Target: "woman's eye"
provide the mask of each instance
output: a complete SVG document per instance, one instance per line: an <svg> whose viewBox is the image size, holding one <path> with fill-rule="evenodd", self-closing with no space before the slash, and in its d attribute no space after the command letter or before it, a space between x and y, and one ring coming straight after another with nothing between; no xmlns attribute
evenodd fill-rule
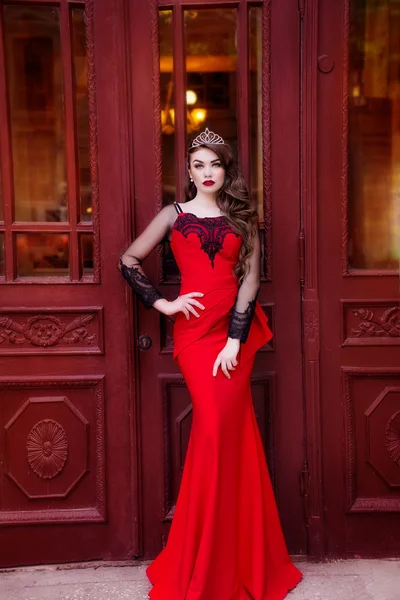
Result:
<svg viewBox="0 0 400 600"><path fill-rule="evenodd" d="M221 164L220 163L216 163L212 166L217 167L221 167Z"/></svg>
<svg viewBox="0 0 400 600"><path fill-rule="evenodd" d="M195 168L198 169L202 167L202 165L195 165Z"/></svg>

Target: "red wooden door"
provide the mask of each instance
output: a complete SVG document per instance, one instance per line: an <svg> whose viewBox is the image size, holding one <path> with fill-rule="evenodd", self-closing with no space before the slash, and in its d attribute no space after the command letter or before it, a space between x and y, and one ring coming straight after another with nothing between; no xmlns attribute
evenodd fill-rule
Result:
<svg viewBox="0 0 400 600"><path fill-rule="evenodd" d="M207 126L221 135L237 150L242 170L249 181L258 204L263 245L263 278L259 299L269 317L274 334L273 342L259 352L253 374L254 401L288 545L291 553L306 554L306 542L300 482L304 461L301 356L300 286L298 269L299 205L299 93L298 80L300 19L297 4L288 0L276 2L233 2L221 0L203 2L187 0L145 2L138 0L132 2L131 23L134 165L135 180L134 231L139 234L162 206L176 199L182 203L186 139ZM141 433L143 557L153 557L165 543L174 509L191 425L190 399L181 375L172 360L172 322L153 310L147 311L135 301L133 332L138 344L136 360ZM174 298L180 290L176 267L166 242L145 261L145 271L167 297Z"/></svg>
<svg viewBox="0 0 400 600"><path fill-rule="evenodd" d="M373 2L357 0L321 1L319 7L319 42L309 53L315 66L318 56L317 95L318 111L316 115L317 139L318 266L320 315L309 319L309 337L320 338L320 361L322 448L322 464L315 462L316 472L322 465L323 481L323 501L326 522L325 543L322 538L320 549L337 556L392 556L400 554L400 426L399 265L400 61L399 57L400 17L397 2ZM318 499L314 506L318 512Z"/></svg>
<svg viewBox="0 0 400 600"><path fill-rule="evenodd" d="M0 2L0 145L1 167L0 224L0 565L12 565L132 557L136 539L134 415L129 394L129 337L126 332L126 295L116 266L119 247L128 242L128 189L122 166L126 160L126 116L121 107L126 67L119 53L125 19L121 3L88 1L15 2ZM108 24L111 17L116 25L111 31Z"/></svg>

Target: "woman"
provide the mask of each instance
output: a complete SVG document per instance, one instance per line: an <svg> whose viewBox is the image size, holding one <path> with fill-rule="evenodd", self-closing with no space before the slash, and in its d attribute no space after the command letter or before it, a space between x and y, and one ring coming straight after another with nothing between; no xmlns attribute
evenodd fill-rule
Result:
<svg viewBox="0 0 400 600"><path fill-rule="evenodd" d="M271 339L272 333L257 298L260 282L260 248L257 213L230 149L221 137L207 129L193 141L188 154L187 202L181 206L175 203L162 209L120 259L121 272L146 307L153 307L166 315L175 315L173 356L183 375L192 399L193 420L178 499L166 547L147 568L147 575L153 586L148 595L154 600L282 600L303 576L290 561L283 537L252 402L250 380L256 351ZM167 236L181 274L180 296L168 302L147 278L141 267L142 260Z"/></svg>

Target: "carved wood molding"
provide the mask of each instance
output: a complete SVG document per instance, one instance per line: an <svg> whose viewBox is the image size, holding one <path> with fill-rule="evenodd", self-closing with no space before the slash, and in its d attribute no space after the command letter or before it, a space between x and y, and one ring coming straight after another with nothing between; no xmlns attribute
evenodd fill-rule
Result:
<svg viewBox="0 0 400 600"><path fill-rule="evenodd" d="M386 429L386 448L389 455L392 460L400 467L400 410L392 415L388 422Z"/></svg>
<svg viewBox="0 0 400 600"><path fill-rule="evenodd" d="M87 63L88 107L89 109L89 159L92 197L93 248L93 277L95 283L99 283L101 276L101 256L100 243L99 192L98 161L98 129L97 114L96 91L95 47L94 32L94 0L86 0L85 5L84 16L86 35Z"/></svg>
<svg viewBox="0 0 400 600"><path fill-rule="evenodd" d="M342 229L341 240L342 262L342 274L346 275L349 269L348 260L348 158L348 144L349 122L349 109L348 105L349 99L348 81L349 57L350 19L350 0L344 0L343 40L342 53L342 120L341 143L342 158L341 173L341 223Z"/></svg>
<svg viewBox="0 0 400 600"><path fill-rule="evenodd" d="M272 152L271 148L272 130L271 85L271 65L272 61L271 54L271 0L265 0L262 9L262 120L262 137L263 159L263 191L264 227L265 234L264 238L265 248L264 272L266 275L265 281L271 281L273 276L272 271L272 251L273 241L272 218Z"/></svg>
<svg viewBox="0 0 400 600"><path fill-rule="evenodd" d="M303 495L305 516L308 532L309 554L322 557L325 553L323 518L322 466L321 453L322 442L321 425L320 370L320 320L318 267L317 263L318 245L317 197L318 183L318 137L317 133L318 105L317 83L318 79L318 63L316 59L318 55L319 7L318 0L309 0L302 9L301 90L301 174L302 218L306 242L305 248L304 299L302 303L304 351L304 364L303 375L305 390L305 424L307 435L303 469L309 488Z"/></svg>
<svg viewBox="0 0 400 600"><path fill-rule="evenodd" d="M37 423L31 430L28 436L27 443L27 456L30 467L39 477L46 479L52 479L62 471L65 465L68 455L68 442L67 437L63 428L59 423L51 419L44 419Z"/></svg>
<svg viewBox="0 0 400 600"><path fill-rule="evenodd" d="M6 308L0 309L0 355L49 354L103 354L103 312L101 307L69 308L46 308L22 309Z"/></svg>
<svg viewBox="0 0 400 600"><path fill-rule="evenodd" d="M400 345L400 308L397 300L393 299L385 299L381 298L376 300L370 299L364 301L360 300L341 300L342 324L342 346L377 346Z"/></svg>
<svg viewBox="0 0 400 600"><path fill-rule="evenodd" d="M345 455L346 489L346 507L348 513L359 512L383 512L400 511L400 498L370 497L366 498L358 496L357 487L357 465L355 431L355 418L352 393L352 380L356 378L366 378L372 376L379 379L400 379L400 369L342 367L342 380L344 403ZM382 443L393 460L400 454L400 412L396 412L389 420ZM370 417L372 413L382 401L387 393L399 389L386 387L365 413L365 417ZM394 487L381 471L373 464L373 460L368 451L367 459L372 468L388 487ZM367 420L367 435L369 425Z"/></svg>
<svg viewBox="0 0 400 600"><path fill-rule="evenodd" d="M90 469L87 463L91 454L85 454L77 472L66 485L64 490L58 489L56 494L47 491L46 494L37 489L33 492L26 488L25 483L20 481L20 473L12 472L8 465L9 461L6 454L7 476L24 494L29 502L35 499L44 499L54 503L54 508L41 509L41 505L35 508L34 502L29 505L27 510L10 511L6 510L0 511L0 523L10 525L25 523L96 522L104 522L106 518L105 467L105 457L104 388L104 376L89 377L85 376L66 379L58 378L0 378L0 390L23 390L27 392L31 390L65 390L94 388L95 400L95 418L92 424L95 436L94 453L90 465L95 471L95 501L93 506L74 508L62 508L60 501L68 496ZM67 438L65 428L53 418L45 418L36 423L30 430L26 442L27 461L38 478L48 482L57 477L67 477L65 468L68 463L71 440ZM41 405L65 404L78 420L81 433L89 444L89 422L66 396L30 397L14 415L5 426L6 446L10 443L12 435L19 436L18 426L20 418L27 409Z"/></svg>

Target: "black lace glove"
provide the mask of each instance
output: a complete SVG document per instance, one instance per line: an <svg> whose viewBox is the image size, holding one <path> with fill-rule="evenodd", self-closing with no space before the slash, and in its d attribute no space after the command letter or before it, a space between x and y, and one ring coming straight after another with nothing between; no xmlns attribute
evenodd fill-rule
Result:
<svg viewBox="0 0 400 600"><path fill-rule="evenodd" d="M236 339L239 339L242 343L246 342L249 333L255 310L256 304L256 298L249 302L247 308L244 312L238 312L235 307L233 308L230 319L228 330L228 337Z"/></svg>
<svg viewBox="0 0 400 600"><path fill-rule="evenodd" d="M134 256L137 263L128 267L122 260L121 256L119 261L121 273L124 278L136 294L142 303L147 309L151 308L156 300L163 298L162 294L157 290L154 287L151 282L140 268L142 261Z"/></svg>

